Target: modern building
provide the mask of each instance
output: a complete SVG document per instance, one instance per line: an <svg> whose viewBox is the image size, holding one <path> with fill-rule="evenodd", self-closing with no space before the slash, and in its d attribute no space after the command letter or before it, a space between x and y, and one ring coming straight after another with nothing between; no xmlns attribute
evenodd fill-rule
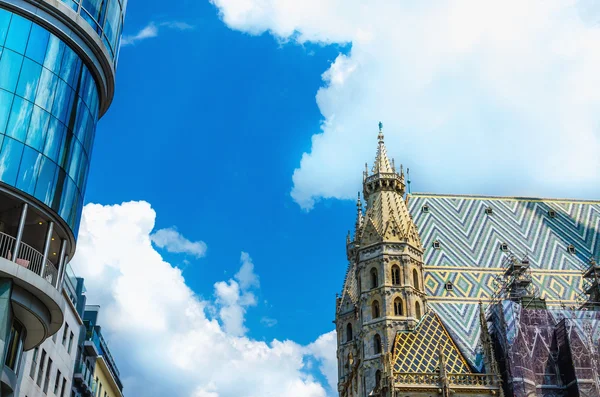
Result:
<svg viewBox="0 0 600 397"><path fill-rule="evenodd" d="M94 306L88 305L84 314L84 322L86 333L85 344L95 349L94 353L87 356L90 363L90 368L93 367L92 382L93 387L92 389L94 397L123 397L123 386L118 368L111 354L108 344L102 334L101 326L98 324L99 306Z"/></svg>
<svg viewBox="0 0 600 397"><path fill-rule="evenodd" d="M19 385L15 394L20 397L30 397L52 395L59 397L70 397L76 366L76 359L80 353L78 341L83 325L83 309L85 305L85 291L82 278L75 277L71 268L67 265L65 278L63 284L63 295L67 303L65 314L65 320L61 329L33 350L24 353L23 359L24 363L24 372L19 381Z"/></svg>
<svg viewBox="0 0 600 397"><path fill-rule="evenodd" d="M366 212L359 197L354 234L347 237L348 267L342 291L336 301L337 345L340 396L468 396L487 395L526 396L600 396L599 365L600 316L595 314L600 304L600 269L591 258L597 258L600 251L600 202L592 201L427 194L409 194L402 166L399 171L388 158L380 126L379 143L374 167L364 172L363 187Z"/></svg>
<svg viewBox="0 0 600 397"><path fill-rule="evenodd" d="M36 348L62 328L68 310L62 287L66 264L74 254L96 124L109 107L113 97L115 82L115 70L126 4L126 0L88 1L84 0L0 0L0 350L5 363L0 376L0 396L12 396L23 373L22 353Z"/></svg>

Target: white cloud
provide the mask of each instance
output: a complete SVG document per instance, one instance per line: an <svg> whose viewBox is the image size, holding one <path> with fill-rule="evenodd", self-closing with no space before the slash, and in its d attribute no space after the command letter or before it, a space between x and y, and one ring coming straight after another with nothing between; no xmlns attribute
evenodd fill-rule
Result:
<svg viewBox="0 0 600 397"><path fill-rule="evenodd" d="M258 288L258 280L254 274L251 258L246 253L241 256L242 268L233 279L215 283L215 300L206 300L199 297L187 286L180 270L167 263L153 247L150 237L155 223L155 212L147 202L131 202L110 206L87 204L84 209L77 250L73 263L76 273L85 278L89 304L101 304L100 321L125 383L125 393L150 397L166 396L181 397L251 397L258 396L325 397L328 388L319 382L305 362L317 360L326 371L331 358L331 343L335 344L335 337L327 343L321 343L326 337L319 338L314 344L304 346L288 340L274 340L268 343L252 339L239 332L243 324L243 315L233 314L240 321L231 333L226 318L220 310L224 307L240 307L244 310L257 302L251 290Z"/></svg>
<svg viewBox="0 0 600 397"><path fill-rule="evenodd" d="M141 41L151 38L157 37L159 34L159 28L163 27L180 31L185 31L192 30L196 27L185 22L179 21L168 21L160 23L151 22L135 34L131 35L123 35L121 42L121 46L133 45Z"/></svg>
<svg viewBox="0 0 600 397"><path fill-rule="evenodd" d="M505 1L451 0L414 2L377 0L366 3L359 0L212 0L229 26L252 34L268 31L281 40L311 41L321 43L352 43L351 52L339 56L323 76L324 84L317 94L317 102L324 119L321 131L313 135L311 153L304 153L294 174L292 196L303 208L310 209L320 198L353 198L359 189L365 160L372 162L375 151L378 120L384 121L388 151L411 169L414 188L420 191L463 193L598 197L600 189L600 73L600 3L592 0Z"/></svg>
<svg viewBox="0 0 600 397"><path fill-rule="evenodd" d="M179 233L175 227L158 230L150 235L151 241L160 248L165 248L168 252L175 253L184 253L192 255L198 258L205 256L207 248L206 244L202 241L198 241L192 242Z"/></svg>

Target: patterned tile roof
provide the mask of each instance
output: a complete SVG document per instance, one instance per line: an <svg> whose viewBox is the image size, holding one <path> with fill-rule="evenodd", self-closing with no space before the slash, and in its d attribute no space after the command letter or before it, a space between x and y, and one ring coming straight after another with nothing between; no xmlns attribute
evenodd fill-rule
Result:
<svg viewBox="0 0 600 397"><path fill-rule="evenodd" d="M470 373L471 371L463 356L454 343L437 315L434 311L429 311L421 320L414 331L404 332L397 332L394 348L394 371L405 373L415 372L430 373L438 373L440 349L443 351L446 364L446 371L449 373Z"/></svg>
<svg viewBox="0 0 600 397"><path fill-rule="evenodd" d="M478 301L488 299L498 287L494 279L502 274L502 260L506 253L501 250L501 244L505 244L517 255L528 255L530 262L534 284L541 297L545 298L549 306L558 307L562 304L575 305L581 293L581 271L586 268L590 257L600 257L600 201L590 201L464 196L447 196L423 194L412 194L408 202L409 211L418 229L425 252L425 284L430 306L436 310L446 327L469 362L475 366L477 345L479 341ZM453 285L452 291L447 291L443 285L450 280ZM434 240L439 242L439 249L432 248ZM567 248L572 245L576 251L570 254ZM423 211L424 206L428 206L428 211ZM487 208L491 208L491 213L486 213Z"/></svg>

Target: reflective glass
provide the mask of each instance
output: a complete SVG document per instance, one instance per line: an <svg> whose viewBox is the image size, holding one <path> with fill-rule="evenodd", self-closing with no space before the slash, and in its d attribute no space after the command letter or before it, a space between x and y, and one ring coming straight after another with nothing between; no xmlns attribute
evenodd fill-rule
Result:
<svg viewBox="0 0 600 397"><path fill-rule="evenodd" d="M34 106L32 114L31 120L28 131L27 138L25 143L39 151L42 151L44 146L45 141L50 117L49 113L48 113L39 107Z"/></svg>
<svg viewBox="0 0 600 397"><path fill-rule="evenodd" d="M21 67L23 60L22 56L10 50L4 49L1 56L0 63L0 88L13 92L15 91Z"/></svg>
<svg viewBox="0 0 600 397"><path fill-rule="evenodd" d="M43 153L48 157L54 161L58 162L59 155L63 140L65 132L65 127L57 118L51 117L48 128L47 133L47 138L45 142Z"/></svg>
<svg viewBox="0 0 600 397"><path fill-rule="evenodd" d="M39 64L43 64L46 53L46 50L50 34L48 31L38 25L33 24L25 53L26 57L30 58Z"/></svg>
<svg viewBox="0 0 600 397"><path fill-rule="evenodd" d="M33 106L33 104L17 96L15 96L7 128L6 135L14 138L24 143L26 137Z"/></svg>
<svg viewBox="0 0 600 397"><path fill-rule="evenodd" d="M53 107L52 110L52 114L59 118L63 123L66 122L67 117L70 112L70 105L71 101L72 89L62 80L58 80Z"/></svg>
<svg viewBox="0 0 600 397"><path fill-rule="evenodd" d="M50 203L53 196L54 188L54 181L57 168L56 164L49 159L44 156L41 161L38 181L35 190L34 196L41 201L45 203Z"/></svg>
<svg viewBox="0 0 600 397"><path fill-rule="evenodd" d="M89 13L92 17L96 21L102 25L106 9L106 0L83 0L82 3L83 8Z"/></svg>
<svg viewBox="0 0 600 397"><path fill-rule="evenodd" d="M7 91L0 90L0 133L4 133L6 131L6 127L8 120L13 101L14 95Z"/></svg>
<svg viewBox="0 0 600 397"><path fill-rule="evenodd" d="M38 64L31 60L26 57L23 62L19 79L16 91L16 94L28 100L32 101L36 93L38 83L41 73L42 67Z"/></svg>
<svg viewBox="0 0 600 397"><path fill-rule="evenodd" d="M20 54L24 54L32 24L32 22L18 15L13 14L8 32L4 46L7 48L11 49Z"/></svg>
<svg viewBox="0 0 600 397"><path fill-rule="evenodd" d="M0 45L0 165L0 180L36 197L55 211L68 223L75 233L79 223L89 165L89 155L94 138L99 108L97 85L89 70L73 50L43 28L19 17L0 9L0 39L11 45L11 50Z"/></svg>
<svg viewBox="0 0 600 397"><path fill-rule="evenodd" d="M117 48L117 41L121 16L121 12L119 2L116 0L110 0L108 7L106 20L105 27L105 33L110 43L112 48Z"/></svg>
<svg viewBox="0 0 600 397"><path fill-rule="evenodd" d="M5 136L0 155L0 164L4 165L0 169L0 180L10 185L15 185L18 172L23 151L23 144Z"/></svg>
<svg viewBox="0 0 600 397"><path fill-rule="evenodd" d="M36 184L43 155L37 151L25 145L17 179L16 187L33 196Z"/></svg>
<svg viewBox="0 0 600 397"><path fill-rule="evenodd" d="M71 157L69 163L68 174L74 181L78 180L79 176L79 169L82 156L82 147L78 140L73 140L73 149L71 153Z"/></svg>
<svg viewBox="0 0 600 397"><path fill-rule="evenodd" d="M73 50L68 47L65 47L61 69L59 75L66 82L73 87L76 82L75 78L78 76L81 66L79 58Z"/></svg>
<svg viewBox="0 0 600 397"><path fill-rule="evenodd" d="M53 73L49 70L43 67L38 85L38 90L35 99L35 104L48 111L52 111L52 105L56 91L56 87L59 80L58 76Z"/></svg>
<svg viewBox="0 0 600 397"><path fill-rule="evenodd" d="M43 65L50 70L57 73L59 72L64 53L65 45L62 41L55 36L51 34L48 42L46 55L44 60Z"/></svg>
<svg viewBox="0 0 600 397"><path fill-rule="evenodd" d="M59 215L69 223L72 221L72 217L73 207L76 201L77 190L75 184L72 179L67 176L65 179L63 190L63 194L60 201Z"/></svg>
<svg viewBox="0 0 600 397"><path fill-rule="evenodd" d="M5 41L8 30L10 23L11 17L11 13L5 10L0 8L0 46L3 46Z"/></svg>

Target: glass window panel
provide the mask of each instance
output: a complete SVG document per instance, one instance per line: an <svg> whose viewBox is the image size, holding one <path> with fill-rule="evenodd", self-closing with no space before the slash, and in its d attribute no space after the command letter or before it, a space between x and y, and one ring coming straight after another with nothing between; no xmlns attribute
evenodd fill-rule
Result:
<svg viewBox="0 0 600 397"><path fill-rule="evenodd" d="M77 105L77 114L76 121L73 132L74 132L79 141L84 142L85 134L87 126L87 120L89 116L89 112L88 112L87 108L81 99L79 99Z"/></svg>
<svg viewBox="0 0 600 397"><path fill-rule="evenodd" d="M79 177L79 169L83 152L81 144L77 140L73 140L73 149L71 153L71 157L69 161L69 165L67 170L70 177L75 181L77 181Z"/></svg>
<svg viewBox="0 0 600 397"><path fill-rule="evenodd" d="M38 25L33 24L28 42L26 51L25 55L40 64L43 64L50 34L47 30Z"/></svg>
<svg viewBox="0 0 600 397"><path fill-rule="evenodd" d="M5 133L8 120L14 96L13 94L9 92L4 90L0 90L0 133Z"/></svg>
<svg viewBox="0 0 600 397"><path fill-rule="evenodd" d="M8 32L5 43L5 47L13 50L20 54L24 54L32 24L32 22L18 15L13 14Z"/></svg>
<svg viewBox="0 0 600 397"><path fill-rule="evenodd" d="M33 196L37 181L43 155L35 150L26 146L25 145L17 179L16 187Z"/></svg>
<svg viewBox="0 0 600 397"><path fill-rule="evenodd" d="M77 182L77 184L82 193L85 188L88 173L89 161L88 157L85 153L81 156L81 160L79 168L79 179Z"/></svg>
<svg viewBox="0 0 600 397"><path fill-rule="evenodd" d="M38 86L38 90L35 99L35 104L48 111L52 111L52 105L55 94L57 92L56 87L59 80L58 76L57 76L49 70L43 67L41 74ZM67 87L66 83L62 83Z"/></svg>
<svg viewBox="0 0 600 397"><path fill-rule="evenodd" d="M71 154L73 150L73 146L76 139L72 133L72 132L66 129L62 145L61 145L57 163L60 167L64 169L68 169L68 161L71 157Z"/></svg>
<svg viewBox="0 0 600 397"><path fill-rule="evenodd" d="M35 190L35 197L46 204L51 205L53 194L54 196L54 181L57 169L57 167L55 163L46 157L42 157L39 175L37 184Z"/></svg>
<svg viewBox="0 0 600 397"><path fill-rule="evenodd" d="M63 194L61 198L60 208L58 212L61 217L66 220L69 221L73 212L73 207L76 202L78 193L75 184L71 178L67 177L66 176L63 190Z"/></svg>
<svg viewBox="0 0 600 397"><path fill-rule="evenodd" d="M78 9L78 2L74 0L61 0L62 2L67 4L72 10L77 11Z"/></svg>
<svg viewBox="0 0 600 397"><path fill-rule="evenodd" d="M119 3L117 0L110 0L107 10L106 22L104 26L104 30L110 43L112 48L116 48L117 42L117 33L119 30L119 26L121 18L121 11Z"/></svg>
<svg viewBox="0 0 600 397"><path fill-rule="evenodd" d="M5 136L0 155L0 173L0 180L10 185L14 186L16 181L23 149L23 144Z"/></svg>
<svg viewBox="0 0 600 397"><path fill-rule="evenodd" d="M5 50L2 52L2 56L0 60L0 69L3 73L0 73L0 87L11 92L15 91L21 67L23 60L23 56L9 50Z"/></svg>
<svg viewBox="0 0 600 397"><path fill-rule="evenodd" d="M31 60L25 57L22 67L16 91L16 94L28 100L33 101L37 88L37 87L41 73L42 66L38 64Z"/></svg>
<svg viewBox="0 0 600 397"><path fill-rule="evenodd" d="M33 105L32 103L15 96L7 128L6 135L10 136L24 143L26 136L31 116Z"/></svg>
<svg viewBox="0 0 600 397"><path fill-rule="evenodd" d="M28 131L27 138L25 143L39 151L42 151L45 142L47 130L50 118L50 114L35 105L32 114L31 120Z"/></svg>
<svg viewBox="0 0 600 397"><path fill-rule="evenodd" d="M0 46L3 46L5 41L8 30L9 27L12 14L9 12L5 10L0 8Z"/></svg>
<svg viewBox="0 0 600 397"><path fill-rule="evenodd" d="M62 169L57 167L56 181L52 201L51 208L58 213L61 206L61 200L67 179L66 174Z"/></svg>
<svg viewBox="0 0 600 397"><path fill-rule="evenodd" d="M61 120L64 124L66 122L67 114L69 114L69 110L71 97L73 93L72 89L67 83L60 79L57 84L56 92L54 101L51 113Z"/></svg>
<svg viewBox="0 0 600 397"><path fill-rule="evenodd" d="M55 36L51 34L48 41L47 50L43 64L47 68L54 72L59 73L64 53L65 48L65 44L59 39Z"/></svg>
<svg viewBox="0 0 600 397"><path fill-rule="evenodd" d="M57 118L51 117L48 128L47 133L47 138L45 142L44 149L43 153L48 157L54 161L58 163L60 151L64 137L65 133L65 127Z"/></svg>
<svg viewBox="0 0 600 397"><path fill-rule="evenodd" d="M75 52L69 47L65 46L64 54L60 72L60 77L70 85L73 86L78 81L74 78L78 77L81 69L81 64L79 59Z"/></svg>
<svg viewBox="0 0 600 397"><path fill-rule="evenodd" d="M95 135L95 122L91 115L88 118L88 122L86 130L85 138L84 143L84 148L88 156L90 152L92 147Z"/></svg>
<svg viewBox="0 0 600 397"><path fill-rule="evenodd" d="M106 0L83 0L82 3L83 8L97 21L101 24L103 23L103 19L106 9Z"/></svg>

